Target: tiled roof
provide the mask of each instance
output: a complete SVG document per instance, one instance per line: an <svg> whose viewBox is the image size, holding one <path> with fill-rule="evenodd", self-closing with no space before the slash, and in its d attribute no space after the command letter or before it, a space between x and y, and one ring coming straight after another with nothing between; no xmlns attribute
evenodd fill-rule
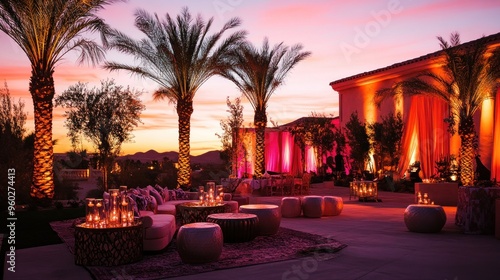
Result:
<svg viewBox="0 0 500 280"><path fill-rule="evenodd" d="M401 62L385 67L381 68L371 71L365 72L348 77L337 80L330 83L330 86L341 83L347 81L356 79L371 75L388 70L415 63L438 57L442 54L443 50L440 50L435 52L431 53L412 59ZM483 37L489 42L500 41L500 33L498 33ZM470 44L482 38L481 38L461 44L459 47L465 47Z"/></svg>
<svg viewBox="0 0 500 280"><path fill-rule="evenodd" d="M329 119L333 121L335 119L340 118L337 116L335 117L302 117L291 122L281 125L280 125L276 128L283 128L292 127L312 119L323 118Z"/></svg>

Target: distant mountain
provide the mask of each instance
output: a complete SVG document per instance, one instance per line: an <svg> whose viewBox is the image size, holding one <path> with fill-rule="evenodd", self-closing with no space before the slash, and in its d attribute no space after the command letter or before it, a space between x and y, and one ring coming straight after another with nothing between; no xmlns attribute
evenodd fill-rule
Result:
<svg viewBox="0 0 500 280"><path fill-rule="evenodd" d="M155 160L160 161L166 157L173 161L178 161L178 153L174 151L164 152L160 153L154 150L150 150L146 152L138 152L134 154L130 155L120 156L119 159L129 159L138 160L142 162L146 162ZM196 156L191 156L191 164L205 164L209 163L216 164L221 164L224 162L220 158L220 151L210 151L203 154Z"/></svg>

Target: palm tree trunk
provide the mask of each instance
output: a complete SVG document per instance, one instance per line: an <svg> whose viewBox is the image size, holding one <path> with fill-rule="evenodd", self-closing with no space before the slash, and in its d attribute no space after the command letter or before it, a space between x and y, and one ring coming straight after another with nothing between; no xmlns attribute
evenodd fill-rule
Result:
<svg viewBox="0 0 500 280"><path fill-rule="evenodd" d="M267 117L265 109L256 109L254 119L254 123L256 135L256 159L254 167L254 174L257 178L261 177L264 171L265 167L265 130L267 123Z"/></svg>
<svg viewBox="0 0 500 280"><path fill-rule="evenodd" d="M177 104L177 108L179 132L178 138L179 144L178 167L178 172L177 187L186 188L190 187L191 183L190 151L190 119L193 112L193 106L192 101L187 101L179 100Z"/></svg>
<svg viewBox="0 0 500 280"><path fill-rule="evenodd" d="M474 180L474 175L473 164L475 156L474 145L474 140L475 136L474 133L470 133L466 134L459 135L461 136L460 159L460 177L461 181L464 186L473 186Z"/></svg>
<svg viewBox="0 0 500 280"><path fill-rule="evenodd" d="M34 108L35 135L34 140L33 179L30 193L31 197L38 199L52 199L54 195L53 155L52 123L53 111L53 106L52 101L55 91L52 73L46 73L40 70L32 70L29 89L32 96Z"/></svg>

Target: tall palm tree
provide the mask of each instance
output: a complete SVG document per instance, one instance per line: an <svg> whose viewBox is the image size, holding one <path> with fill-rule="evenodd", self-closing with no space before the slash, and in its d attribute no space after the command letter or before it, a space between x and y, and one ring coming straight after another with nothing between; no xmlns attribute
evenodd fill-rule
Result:
<svg viewBox="0 0 500 280"><path fill-rule="evenodd" d="M302 52L303 47L299 43L290 48L281 43L277 44L271 49L267 38L265 38L263 44L262 49L258 49L248 43L237 49L233 56L233 67L224 72L222 75L232 81L249 101L254 109L254 123L256 134L256 159L254 169L254 175L260 177L265 167L265 130L267 123L267 115L266 110L269 99L278 87L282 85L287 74L297 63L306 58L312 53L308 52Z"/></svg>
<svg viewBox="0 0 500 280"><path fill-rule="evenodd" d="M473 185L474 179L474 172L473 167L476 151L475 146L476 132L473 118L475 113L481 106L483 101L489 98L493 98L497 88L500 75L500 48L488 49L489 43L486 37L461 45L459 33L452 33L448 43L443 37L438 37L445 61L442 74L436 74L427 72L410 79L396 83L390 88L379 90L376 95L376 100L378 104L386 97L402 93L407 95L426 94L438 97L446 101L450 105L451 116L448 120L450 124L450 132L454 133L454 126L458 121L458 133L461 139L460 156L460 178L463 185L468 186Z"/></svg>
<svg viewBox="0 0 500 280"><path fill-rule="evenodd" d="M240 20L236 18L231 19L217 32L212 35L208 34L213 22L213 17L206 24L200 16L194 20L186 7L176 18L172 18L168 13L163 21L156 15L150 15L145 10L138 9L135 14L135 26L146 35L145 39L135 40L123 33L116 30L112 30L109 47L133 56L139 61L138 65L125 64L116 62L108 62L104 67L110 70L124 70L152 80L157 83L160 87L154 94L155 99L166 99L175 104L178 117L179 136L178 187L189 187L191 178L190 157L190 121L193 110L193 99L200 86L211 77L225 70L229 65L228 54L238 47L244 40L247 32L239 31L231 34L223 40L223 36L225 32L240 25Z"/></svg>
<svg viewBox="0 0 500 280"><path fill-rule="evenodd" d="M116 2L118 0L95 0L91 1L73 0L0 0L0 29L15 41L22 49L30 61L31 65L31 74L29 88L32 97L34 108L35 134L34 147L34 166L31 196L39 199L52 198L54 194L53 160L52 123L53 106L52 102L55 92L53 76L56 64L70 51L77 50L81 52L78 62L90 61L94 65L104 57L104 50L92 40L83 37L84 32L104 31L108 26L95 14L106 5Z"/></svg>

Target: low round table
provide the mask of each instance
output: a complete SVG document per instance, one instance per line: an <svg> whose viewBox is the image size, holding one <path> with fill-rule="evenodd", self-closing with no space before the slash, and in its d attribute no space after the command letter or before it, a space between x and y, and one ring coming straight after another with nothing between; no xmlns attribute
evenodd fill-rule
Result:
<svg viewBox="0 0 500 280"><path fill-rule="evenodd" d="M212 206L201 206L196 202L188 202L177 205L180 214L181 220L182 225L191 223L200 222L206 222L207 217L211 214L220 213L224 213L227 206L223 204Z"/></svg>
<svg viewBox="0 0 500 280"><path fill-rule="evenodd" d="M217 214L212 214L207 217L207 222L217 223L221 227L223 234L224 242L233 243L245 242L253 240L257 236L258 222L259 220L257 216L253 214L241 213L221 213Z"/></svg>
<svg viewBox="0 0 500 280"><path fill-rule="evenodd" d="M131 263L141 260L143 256L143 229L141 221L137 221L131 226L103 228L88 228L84 224L76 225L75 230L75 264L87 266L113 266Z"/></svg>
<svg viewBox="0 0 500 280"><path fill-rule="evenodd" d="M202 222L197 222L184 225L179 228L176 241L177 249L179 255L182 261L186 263L191 263L195 264L200 263L206 263L218 260L221 254L223 246L223 234L219 225L214 223Z"/></svg>
<svg viewBox="0 0 500 280"><path fill-rule="evenodd" d="M415 232L426 233L433 233L441 231L446 222L446 214L443 208L439 205L417 204L411 204L405 209L404 216L404 220L405 224L409 231Z"/></svg>
<svg viewBox="0 0 500 280"><path fill-rule="evenodd" d="M257 231L259 235L273 235L277 233L280 226L281 218L281 214L280 207L276 205L270 204L250 204L246 205L240 205L240 213L255 214L258 218L258 231Z"/></svg>

